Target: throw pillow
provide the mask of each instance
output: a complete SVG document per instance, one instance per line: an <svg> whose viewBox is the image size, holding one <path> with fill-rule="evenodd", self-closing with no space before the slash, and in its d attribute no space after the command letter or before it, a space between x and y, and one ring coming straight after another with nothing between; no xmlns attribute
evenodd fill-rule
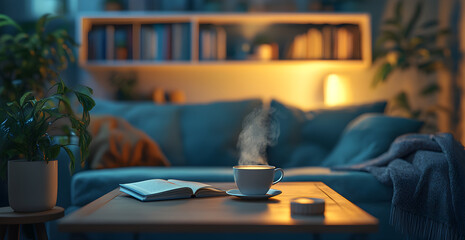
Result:
<svg viewBox="0 0 465 240"><path fill-rule="evenodd" d="M342 133L349 122L361 115L365 113L383 113L387 102L377 102L368 104L356 105L308 111L303 111L295 107L285 105L276 100L272 100L271 105L273 117L279 122L280 130L280 134L277 144L268 148L268 162L270 164L282 167L298 167L302 164L309 166L322 161L336 144ZM310 146L318 154L314 154L310 151L302 152L296 155L296 150L302 146Z"/></svg>
<svg viewBox="0 0 465 240"><path fill-rule="evenodd" d="M424 123L416 120L398 117L394 117L378 114L364 114L351 122L344 131L343 135L337 145L327 158L322 162L322 166L348 165L355 164L374 158L387 151L389 147L396 137L404 134L418 132Z"/></svg>
<svg viewBox="0 0 465 240"><path fill-rule="evenodd" d="M92 109L91 114L100 115L109 115L122 118L129 122L131 125L147 134L153 140L159 145L166 157L173 166L186 165L182 145L182 135L180 125L180 105L157 105L152 102L130 101L111 101L99 99L96 99L96 106Z"/></svg>
<svg viewBox="0 0 465 240"><path fill-rule="evenodd" d="M92 133L93 139L89 147L90 155L88 160L91 169L97 169L136 166L166 166L170 165L157 144L148 136L143 132L135 128L123 119L109 116L100 116L102 117L93 116L88 129Z"/></svg>
<svg viewBox="0 0 465 240"><path fill-rule="evenodd" d="M244 118L255 109L263 107L261 99L252 99L250 100L223 102L218 102L206 104L183 105L181 112L181 127L183 135L183 150L187 161L186 165L193 166L233 166L238 164L238 160L239 154L237 148L237 143L239 135L242 129Z"/></svg>

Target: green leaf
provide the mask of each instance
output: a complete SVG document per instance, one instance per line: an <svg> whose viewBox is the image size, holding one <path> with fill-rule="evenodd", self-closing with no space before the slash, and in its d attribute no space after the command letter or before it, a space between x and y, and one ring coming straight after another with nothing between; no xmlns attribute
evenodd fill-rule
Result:
<svg viewBox="0 0 465 240"><path fill-rule="evenodd" d="M439 24L439 21L436 19L432 19L434 20L430 20L425 22L421 25L421 29L422 28L426 30L430 28L435 27Z"/></svg>
<svg viewBox="0 0 465 240"><path fill-rule="evenodd" d="M398 0L395 6L395 16L394 16L396 21L400 23L402 22L402 18L403 6L402 0Z"/></svg>
<svg viewBox="0 0 465 240"><path fill-rule="evenodd" d="M79 85L75 87L74 91L77 92L84 94L89 95L89 96L93 94L93 89L89 87L81 85Z"/></svg>
<svg viewBox="0 0 465 240"><path fill-rule="evenodd" d="M62 147L66 152L70 159L70 170L71 174L73 174L75 170L75 156L73 152L66 146L62 146Z"/></svg>
<svg viewBox="0 0 465 240"><path fill-rule="evenodd" d="M8 43L6 42L10 41L14 40L14 37L13 36L8 34L5 34L0 37L0 42L4 43Z"/></svg>
<svg viewBox="0 0 465 240"><path fill-rule="evenodd" d="M440 86L436 83L431 83L422 89L420 93L421 96L428 96L432 94L434 94L440 91Z"/></svg>
<svg viewBox="0 0 465 240"><path fill-rule="evenodd" d="M421 117L422 111L420 110L413 110L415 111L411 111L410 114L411 118L415 119L419 119L420 115Z"/></svg>
<svg viewBox="0 0 465 240"><path fill-rule="evenodd" d="M27 38L28 36L28 34L24 33L21 33L17 34L14 38L14 42L18 44L19 42L20 44L20 41Z"/></svg>
<svg viewBox="0 0 465 240"><path fill-rule="evenodd" d="M36 31L40 36L45 30L45 25L52 20L56 18L57 17L50 17L51 14L43 14L45 15L41 16L37 22L36 27Z"/></svg>
<svg viewBox="0 0 465 240"><path fill-rule="evenodd" d="M89 96L85 94L79 92L75 92L75 94L78 100L81 104L84 112L89 112L95 105L95 101Z"/></svg>
<svg viewBox="0 0 465 240"><path fill-rule="evenodd" d="M32 94L32 92L27 92L24 94L23 95L20 100L20 106L24 106L26 100L27 101L28 101L34 98Z"/></svg>
<svg viewBox="0 0 465 240"><path fill-rule="evenodd" d="M59 155L61 146L59 145L54 145L52 146L47 149L47 154L46 152L48 160L55 160L58 156Z"/></svg>
<svg viewBox="0 0 465 240"><path fill-rule="evenodd" d="M58 108L54 108L50 109L45 109L42 111L48 114L49 114L49 118L53 118L58 119L65 117L66 115L59 112Z"/></svg>
<svg viewBox="0 0 465 240"><path fill-rule="evenodd" d="M376 87L379 83L385 82L387 78L392 71L394 69L390 63L384 63L378 68L377 73L376 73L372 83L372 87Z"/></svg>
<svg viewBox="0 0 465 240"><path fill-rule="evenodd" d="M394 102L396 107L404 110L408 112L411 112L411 107L406 93L402 91L403 92L398 93L394 98Z"/></svg>
<svg viewBox="0 0 465 240"><path fill-rule="evenodd" d="M392 41L396 43L396 45L400 45L401 43L401 38L400 34L394 31L388 30L383 30L380 35L377 39L375 45L377 48L381 47L387 42Z"/></svg>
<svg viewBox="0 0 465 240"><path fill-rule="evenodd" d="M388 19L383 22L384 25L391 25L395 27L400 27L400 23L401 24L397 19L393 18L392 19Z"/></svg>
<svg viewBox="0 0 465 240"><path fill-rule="evenodd" d="M432 73L436 71L442 66L438 61L433 59L425 62L418 65L418 69L426 73Z"/></svg>
<svg viewBox="0 0 465 240"><path fill-rule="evenodd" d="M415 26L418 21L422 11L423 5L422 1L421 1L417 2L417 3L412 17L408 23L404 33L405 38L406 37L410 37L413 30Z"/></svg>
<svg viewBox="0 0 465 240"><path fill-rule="evenodd" d="M14 20L7 16L2 14L0 14L0 27L7 26L12 26L21 31L22 31L22 29Z"/></svg>
<svg viewBox="0 0 465 240"><path fill-rule="evenodd" d="M437 36L448 35L449 35L453 32L448 28L444 29L439 30L437 34L439 35Z"/></svg>

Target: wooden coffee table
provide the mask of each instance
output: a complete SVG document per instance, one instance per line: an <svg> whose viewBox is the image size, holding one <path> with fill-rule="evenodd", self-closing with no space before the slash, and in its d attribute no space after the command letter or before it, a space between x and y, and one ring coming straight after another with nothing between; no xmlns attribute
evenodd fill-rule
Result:
<svg viewBox="0 0 465 240"><path fill-rule="evenodd" d="M378 220L361 209L321 182L282 182L272 187L281 190L282 194L266 200L243 200L229 196L225 197L199 198L146 202L141 202L116 189L69 215L59 220L59 230L67 232L204 232L303 232L318 233L331 232L368 233L378 231ZM326 210L324 215L310 216L290 216L290 200L295 197L306 197L323 198L326 202ZM235 188L235 183L210 183L225 190Z"/></svg>

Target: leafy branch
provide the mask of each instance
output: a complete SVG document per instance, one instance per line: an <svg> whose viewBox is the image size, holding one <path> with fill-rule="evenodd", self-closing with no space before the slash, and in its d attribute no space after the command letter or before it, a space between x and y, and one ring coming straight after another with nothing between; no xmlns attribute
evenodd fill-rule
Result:
<svg viewBox="0 0 465 240"><path fill-rule="evenodd" d="M449 29L439 29L437 19L424 21L423 23L419 23L423 8L423 1L418 1L413 14L411 18L404 24L404 19L402 15L403 9L403 1L398 1L395 6L395 12L394 17L386 20L383 25L382 31L375 44L374 59L382 61L381 65L378 69L372 82L373 88L380 83L385 82L393 71L397 69L404 70L413 67L427 74L435 72L444 67L444 61L450 54L448 49L443 47L438 46L437 42L440 37L450 34Z"/></svg>
<svg viewBox="0 0 465 240"><path fill-rule="evenodd" d="M53 17L48 14L42 16L37 22L33 33L27 33L13 20L7 16L0 14L0 27L11 28L9 32L0 35L0 97L6 102L19 98L25 91L33 91L40 95L43 94L43 90L54 84L59 72L67 68L69 62L74 62L75 58L71 48L78 45L74 42L65 29L47 30L47 24L58 17Z"/></svg>
<svg viewBox="0 0 465 240"><path fill-rule="evenodd" d="M374 57L374 61L380 61L380 64L373 78L372 86L375 87L382 83L386 82L391 74L396 70L405 70L410 68L414 68L425 74L430 74L442 69L446 69L445 64L450 54L448 49L438 45L438 39L442 37L450 34L449 29L440 29L438 19L429 19L421 22L420 19L422 15L424 7L424 1L420 0L417 2L412 15L408 20L402 15L404 8L403 1L397 1L394 11L394 16L384 21L381 33L375 43ZM430 118L433 114L434 110L429 109L413 109L405 92L400 92L393 98L394 108L404 111L410 118ZM428 84L419 90L419 97L425 97L432 96L441 90L437 82L433 82ZM441 111L450 111L443 107L437 106L433 109L441 109Z"/></svg>
<svg viewBox="0 0 465 240"><path fill-rule="evenodd" d="M75 90L69 89L61 80L51 87L57 91L51 96L39 99L35 98L32 92L27 92L22 95L20 99L7 103L5 107L0 108L0 113L6 117L0 125L1 140L0 145L0 159L4 167L5 162L14 158L24 158L29 161L49 161L54 159L58 156L60 149L64 149L70 158L70 169L73 173L76 158L73 153L69 148L72 144L72 137L76 135L79 139L78 145L80 150L80 160L82 164L88 156L88 148L92 138L87 130L90 120L89 112L96 104L91 97L92 89L85 87ZM59 140L49 134L49 132L59 119L65 119L71 123L60 126L68 138ZM74 94L82 107L82 113L80 117L76 115L71 105L69 99L66 97L69 93Z"/></svg>

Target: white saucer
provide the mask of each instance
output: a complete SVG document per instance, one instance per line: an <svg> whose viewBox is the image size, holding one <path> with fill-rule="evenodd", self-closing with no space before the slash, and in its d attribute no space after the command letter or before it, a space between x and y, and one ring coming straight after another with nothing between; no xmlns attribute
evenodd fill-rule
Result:
<svg viewBox="0 0 465 240"><path fill-rule="evenodd" d="M242 199L268 199L268 198L276 196L282 193L282 191L274 189L270 189L266 194L262 195L245 195L241 193L238 189L232 189L225 192L229 195L238 197Z"/></svg>

